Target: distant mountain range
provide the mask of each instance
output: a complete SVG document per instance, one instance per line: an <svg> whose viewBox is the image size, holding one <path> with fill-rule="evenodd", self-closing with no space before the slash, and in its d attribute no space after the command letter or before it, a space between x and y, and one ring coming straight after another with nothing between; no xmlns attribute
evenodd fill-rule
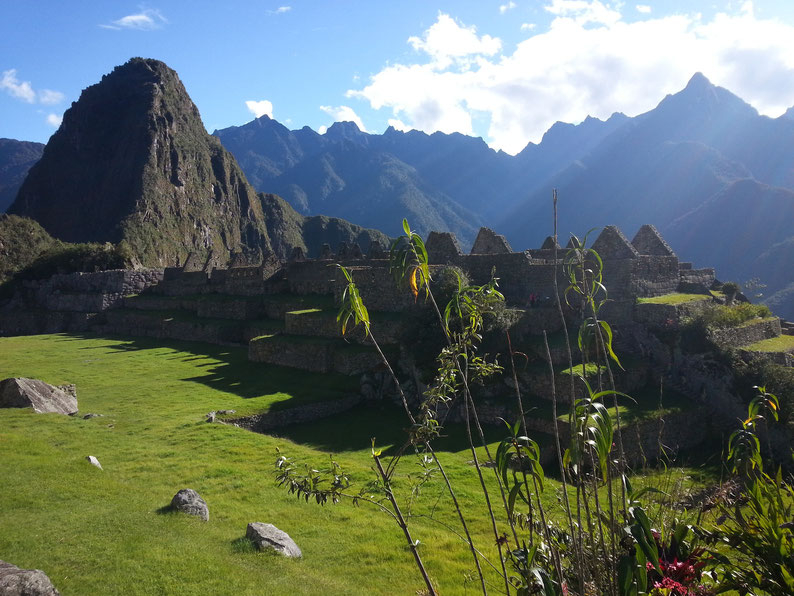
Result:
<svg viewBox="0 0 794 596"><path fill-rule="evenodd" d="M642 223L654 223L683 260L717 268L718 278L743 282L756 277L766 285L765 298L781 315L794 320L794 108L775 120L764 116L736 96L696 73L681 92L665 97L655 109L633 118L617 113L605 121L589 118L577 125L558 122L549 129L538 144L531 143L515 157L489 148L482 139L462 135L388 129L383 135L363 133L351 122L335 123L322 136L309 128L290 130L267 116L213 133L224 147L209 137L175 73L157 61L134 59L83 93L24 184L11 211L32 216L63 240L132 241L147 263L172 263L191 251L257 252L269 248L282 255L297 244L312 253L322 241L357 238L365 245L375 233L332 218L311 224L304 218L324 214L397 235L404 216L424 235L431 230L453 230L465 248L471 245L478 228L484 224L507 236L515 250L537 247L553 228L551 194L557 188L560 236L612 224L631 236ZM13 186L10 180L35 159L36 144L0 141L0 192ZM103 102L122 100L128 111L105 110ZM159 237L160 249L146 244L149 237Z"/></svg>
<svg viewBox="0 0 794 596"><path fill-rule="evenodd" d="M301 216L277 195L257 193L250 185L233 157L204 127L197 110L176 73L159 60L135 58L104 76L100 82L87 88L64 115L63 122L44 149L41 159L32 166L8 213L34 218L54 238L70 242L117 242L135 263L150 266L182 265L190 254L222 264L228 263L233 253L241 253L254 263L270 251L285 259L296 246L311 254L319 254L322 242L359 242L366 251L371 240L388 243L388 237L375 230L367 230L336 218Z"/></svg>
<svg viewBox="0 0 794 596"><path fill-rule="evenodd" d="M559 234L582 234L589 228L615 224L630 235L644 223L653 223L683 259L716 268L719 278L744 282L757 276L766 285L766 297L781 314L794 319L794 269L791 259L794 229L794 107L777 119L761 116L750 105L697 72L681 92L665 97L655 109L633 118L617 113L605 121L589 117L579 125L555 123L537 144L531 143L515 157L489 148L481 139L457 134L402 132L390 128L382 135L363 133L352 122L336 123L322 136L307 127L292 131L267 116L214 133L235 156L255 188L279 194L302 214L328 213L396 235L403 216L424 234L432 229L453 231L465 247L470 246L479 225L486 225L506 235L515 249L538 247L553 228L551 191L558 189Z"/></svg>
<svg viewBox="0 0 794 596"><path fill-rule="evenodd" d="M42 156L44 145L40 143L21 141L10 139L0 138L0 212L5 212L13 202L21 185L25 178L28 171Z"/></svg>

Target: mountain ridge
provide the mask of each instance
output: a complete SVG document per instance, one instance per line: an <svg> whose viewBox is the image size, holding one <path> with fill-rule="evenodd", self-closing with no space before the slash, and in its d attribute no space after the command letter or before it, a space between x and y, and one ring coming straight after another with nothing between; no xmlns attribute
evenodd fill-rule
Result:
<svg viewBox="0 0 794 596"><path fill-rule="evenodd" d="M153 266L180 265L192 253L226 262L237 251L254 263L271 250L284 259L295 246L318 251L322 238L305 239L303 231L306 220L275 195L257 194L233 157L216 138L207 133L196 108L175 71L154 59L134 58L103 76L100 82L85 89L76 103L65 113L62 124L45 147L42 157L31 169L8 213L32 217L56 238L72 242L120 242L141 264ZM329 221L345 239L355 236L385 241L385 236L373 230L362 233L360 227L335 219Z"/></svg>

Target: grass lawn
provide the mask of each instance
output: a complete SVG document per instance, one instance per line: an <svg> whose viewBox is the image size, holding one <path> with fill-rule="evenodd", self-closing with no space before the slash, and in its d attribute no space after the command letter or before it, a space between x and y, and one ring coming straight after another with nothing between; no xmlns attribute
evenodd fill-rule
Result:
<svg viewBox="0 0 794 596"><path fill-rule="evenodd" d="M659 304L676 305L696 301L711 299L711 295L674 293L673 293L660 296L643 298L638 298L637 302L640 303Z"/></svg>
<svg viewBox="0 0 794 596"><path fill-rule="evenodd" d="M349 501L323 507L299 501L273 484L276 450L316 467L324 464L332 453L356 482L355 493L371 479L370 437L389 455L403 436L405 415L398 407L373 405L264 436L227 425L205 423L204 415L214 409L236 409L240 415L338 398L357 388L358 380L334 375L319 375L248 362L245 350L174 341L65 335L0 338L0 378L25 375L55 384L76 382L81 413L94 412L104 416L86 420L19 409L0 409L0 559L25 568L44 569L63 595L356 594L415 594L423 585L399 529L388 516L367 506L354 507ZM428 568L443 594L475 593L477 588L469 580L474 565L464 544L430 517L458 526L440 479L430 482L410 509L410 525ZM465 510L480 549L492 555L494 539L480 505L481 496L461 427L452 425L439 444L440 456ZM271 522L291 535L303 550L304 558L296 561L254 551L243 538L248 521ZM195 488L210 505L209 523L164 509L180 488ZM394 481L399 494L407 500L412 475L421 469L409 458ZM559 515L558 483L549 478L543 499L551 515ZM487 436L492 449L505 430L495 429ZM95 455L105 468L102 472L85 461L87 455ZM495 573L488 580L498 585Z"/></svg>
<svg viewBox="0 0 794 596"><path fill-rule="evenodd" d="M790 335L780 335L780 336L763 340L757 342L743 347L744 350L759 352L789 352L794 351L794 336Z"/></svg>

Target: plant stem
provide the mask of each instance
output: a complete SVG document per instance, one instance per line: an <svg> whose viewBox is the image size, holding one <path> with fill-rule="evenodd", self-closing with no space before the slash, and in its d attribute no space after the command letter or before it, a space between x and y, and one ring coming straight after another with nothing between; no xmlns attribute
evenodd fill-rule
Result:
<svg viewBox="0 0 794 596"><path fill-rule="evenodd" d="M437 596L437 593L429 577L416 547L416 543L412 538L403 516L391 489L389 480L383 468L378 456L373 455L374 460L379 474L383 483L387 497L391 503L398 523L402 529L416 563L425 582L430 596Z"/></svg>

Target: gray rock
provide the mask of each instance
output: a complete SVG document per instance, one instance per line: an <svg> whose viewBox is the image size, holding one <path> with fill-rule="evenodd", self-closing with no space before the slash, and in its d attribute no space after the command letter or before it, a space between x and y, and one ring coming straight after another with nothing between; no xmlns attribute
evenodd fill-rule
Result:
<svg viewBox="0 0 794 596"><path fill-rule="evenodd" d="M12 407L21 408L32 407L36 413L48 413L52 412L69 415L76 413L78 409L77 400L75 396L66 392L59 388L48 384L40 380L24 378L8 378L0 382L0 407Z"/></svg>
<svg viewBox="0 0 794 596"><path fill-rule="evenodd" d="M197 516L205 521L209 521L209 512L207 504L194 489L182 489L172 498L171 507L176 510L184 513Z"/></svg>
<svg viewBox="0 0 794 596"><path fill-rule="evenodd" d="M246 537L253 542L259 550L264 550L270 548L287 557L296 558L302 557L302 553L300 549L290 536L273 525L267 523L256 522L247 524Z"/></svg>
<svg viewBox="0 0 794 596"><path fill-rule="evenodd" d="M235 414L237 410L231 409L222 409L224 410L219 410L215 413L218 415L228 415Z"/></svg>
<svg viewBox="0 0 794 596"><path fill-rule="evenodd" d="M211 423L215 422L216 418L216 412L214 411L210 411L206 416L206 422Z"/></svg>
<svg viewBox="0 0 794 596"><path fill-rule="evenodd" d="M88 413L82 416L83 419L89 419L97 417L103 417L104 415L96 413Z"/></svg>
<svg viewBox="0 0 794 596"><path fill-rule="evenodd" d="M103 469L102 466L99 461L95 456L86 456L86 460L93 465L101 470Z"/></svg>
<svg viewBox="0 0 794 596"><path fill-rule="evenodd" d="M0 560L0 595L5 596L59 596L59 592L54 587L50 580L44 572L40 570L31 570L21 569L13 565Z"/></svg>

